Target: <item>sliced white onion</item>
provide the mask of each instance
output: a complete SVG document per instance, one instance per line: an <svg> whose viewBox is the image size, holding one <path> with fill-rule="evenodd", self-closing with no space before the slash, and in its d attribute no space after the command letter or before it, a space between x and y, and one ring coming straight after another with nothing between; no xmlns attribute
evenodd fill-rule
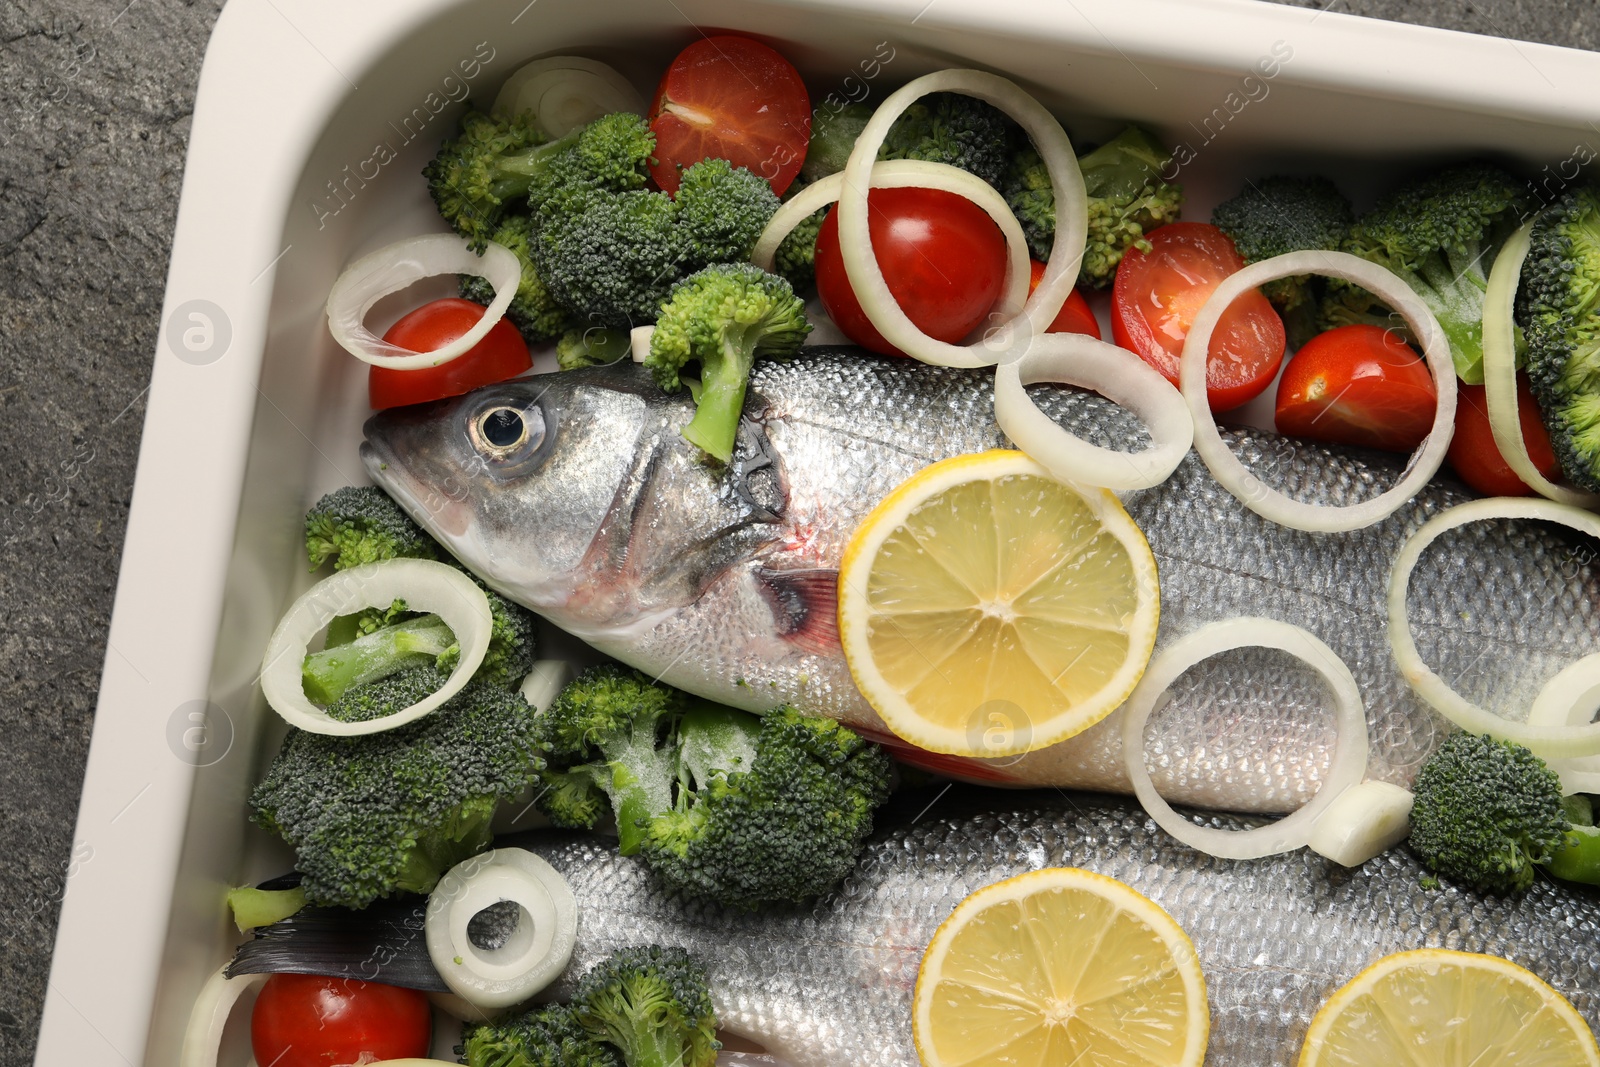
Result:
<svg viewBox="0 0 1600 1067"><path fill-rule="evenodd" d="M228 979L225 964L207 980L191 1010L179 1060L180 1067L217 1067L222 1038L230 1016L239 999L265 982L269 974L250 974Z"/></svg>
<svg viewBox="0 0 1600 1067"><path fill-rule="evenodd" d="M1494 440L1507 465L1527 485L1542 496L1558 502L1586 508L1600 507L1600 496L1554 483L1545 478L1530 458L1521 428L1516 379L1513 305L1522 268L1530 247L1531 220L1508 238L1495 258L1488 280L1483 306L1483 372L1487 414Z"/></svg>
<svg viewBox="0 0 1600 1067"><path fill-rule="evenodd" d="M929 188L960 195L984 210L1000 229L1007 243L1007 271L1004 287L994 314L1004 320L1013 319L1027 301L1031 267L1026 237L1013 211L997 190L969 172L945 164L914 160L875 161L868 174L873 188ZM784 238L805 218L841 197L845 175L841 172L820 179L780 206L754 247L750 261L768 272L773 271L776 253ZM1051 320L1061 310L1057 306L1051 313Z"/></svg>
<svg viewBox="0 0 1600 1067"><path fill-rule="evenodd" d="M468 859L447 872L430 895L425 917L424 938L434 967L452 991L477 1008L489 1010L507 1007L528 999L554 981L568 965L576 942L577 912L574 897L562 876L543 859L523 849L502 848ZM489 951L472 944L467 925L480 911L503 901L515 902L522 910L517 927L503 946Z"/></svg>
<svg viewBox="0 0 1600 1067"><path fill-rule="evenodd" d="M492 630L492 617L486 594L461 571L440 562L412 559L390 559L339 571L315 585L296 600L275 629L263 659L261 675L262 691L268 702L290 725L315 733L344 736L366 735L390 730L423 717L441 706L465 686L485 656ZM460 660L441 688L416 704L386 717L359 722L343 722L331 718L305 696L301 670L311 639L337 617L372 607L387 606L402 598L412 611L437 613L451 629L460 647Z"/></svg>
<svg viewBox="0 0 1600 1067"><path fill-rule="evenodd" d="M621 111L641 115L646 113L645 103L635 87L613 68L595 60L574 56L555 56L531 61L512 74L499 92L491 109L491 115L504 119L531 112L539 128L552 139L557 139L607 114Z"/></svg>
<svg viewBox="0 0 1600 1067"><path fill-rule="evenodd" d="M950 69L919 77L887 97L861 132L842 173L837 212L841 256L851 287L869 320L890 344L914 358L934 365L971 368L993 365L1012 352L1019 357L1031 337L1044 333L1076 281L1086 238L1087 214L1085 187L1070 140L1054 116L1014 82L982 70ZM928 93L951 91L980 99L1011 115L1031 138L1051 176L1057 211L1057 225L1049 261L1040 284L1018 313L1010 298L1020 289L1026 294L1026 261L1018 267L1014 254L1008 262L1007 296L997 311L1003 321L977 342L955 345L935 340L916 327L894 299L877 264L868 223L868 188L872 185L877 153L891 125L909 105Z"/></svg>
<svg viewBox="0 0 1600 1067"><path fill-rule="evenodd" d="M1298 849L1308 843L1320 818L1341 794L1361 781L1366 771L1369 745L1364 708L1358 685L1346 664L1323 642L1303 629L1281 621L1255 617L1239 617L1209 623L1157 653L1124 707L1123 742L1126 772L1146 813L1172 836L1198 850L1223 859L1253 859ZM1244 647L1274 648L1289 653L1315 669L1328 684L1335 698L1336 741L1326 778L1316 795L1294 812L1273 823L1248 830L1234 831L1199 826L1179 816L1157 792L1144 761L1144 734L1148 719L1171 684L1192 666L1214 655Z"/></svg>
<svg viewBox="0 0 1600 1067"><path fill-rule="evenodd" d="M482 256L472 251L462 237L452 234L430 234L408 238L371 253L347 267L332 286L326 306L330 333L343 348L364 362L389 369L407 370L438 366L460 357L481 341L506 312L521 282L521 266L514 252L491 241ZM365 326L365 317L379 300L424 279L445 274L467 274L486 278L496 294L480 320L465 334L432 352L418 353L385 342Z"/></svg>
<svg viewBox="0 0 1600 1067"><path fill-rule="evenodd" d="M1430 479L1442 463L1453 433L1458 384L1448 343L1433 314L1409 286L1387 269L1347 253L1328 251L1299 251L1257 262L1224 279L1199 311L1187 336L1180 365L1181 388L1194 419L1194 445L1216 480L1251 510L1265 518L1291 528L1314 532L1340 532L1364 528L1384 519L1412 498ZM1423 343L1424 356L1435 382L1437 401L1433 425L1396 485L1373 499L1342 507L1314 505L1296 501L1266 485L1243 465L1221 439L1207 399L1206 366L1211 337L1223 312L1241 295L1267 282L1308 273L1348 280L1378 295L1400 314Z"/></svg>
<svg viewBox="0 0 1600 1067"><path fill-rule="evenodd" d="M1147 488L1164 482L1187 453L1193 439L1194 423L1181 394L1159 372L1132 353L1084 334L1044 334L1033 337L1020 360L997 367L994 404L997 424L1019 448L1061 480L1122 491ZM1048 418L1024 388L1038 382L1061 382L1093 390L1135 413L1148 427L1155 443L1138 453L1121 452L1087 443Z"/></svg>
<svg viewBox="0 0 1600 1067"><path fill-rule="evenodd" d="M1355 867L1395 846L1408 837L1410 827L1409 818L1414 798L1410 791L1388 782L1369 780L1354 785L1336 797L1323 815L1314 824L1307 845L1311 850L1346 867Z"/></svg>
<svg viewBox="0 0 1600 1067"><path fill-rule="evenodd" d="M1473 522L1505 518L1553 522L1595 537L1600 537L1600 516L1571 506L1540 499L1520 498L1491 498L1458 505L1431 518L1406 541L1393 564L1387 594L1389 637L1396 664L1409 685L1430 705L1464 730L1518 743L1545 759L1600 755L1600 722L1568 726L1568 716L1600 677L1597 665L1581 660L1547 682L1534 706L1540 709L1540 720L1523 723L1507 719L1464 698L1423 662L1411 634L1406 599L1412 573L1424 550L1443 533Z"/></svg>
<svg viewBox="0 0 1600 1067"><path fill-rule="evenodd" d="M630 331L630 354L633 361L637 363L643 363L647 361L650 353L652 337L655 329L654 325L634 326Z"/></svg>
<svg viewBox="0 0 1600 1067"><path fill-rule="evenodd" d="M1600 652L1584 657L1567 666L1542 687L1531 706L1527 722L1534 726L1577 726L1593 722L1600 703ZM1564 794L1600 793L1600 756L1549 759L1548 766L1560 776Z"/></svg>

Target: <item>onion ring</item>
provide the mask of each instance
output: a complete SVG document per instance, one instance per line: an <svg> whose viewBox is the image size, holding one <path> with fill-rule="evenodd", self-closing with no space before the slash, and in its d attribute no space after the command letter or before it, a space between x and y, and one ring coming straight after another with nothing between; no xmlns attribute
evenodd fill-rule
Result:
<svg viewBox="0 0 1600 1067"><path fill-rule="evenodd" d="M1600 504L1600 496L1557 484L1545 478L1531 460L1521 428L1514 353L1513 304L1525 260L1530 248L1531 220L1509 236L1497 255L1488 279L1483 308L1483 374L1488 420L1497 447L1512 471L1531 489L1548 499L1578 507L1593 508Z"/></svg>
<svg viewBox="0 0 1600 1067"><path fill-rule="evenodd" d="M269 640L262 664L261 681L264 696L275 711L291 725L315 733L340 736L366 735L390 730L426 716L459 692L482 662L493 630L491 612L485 593L462 572L441 562L412 559L389 559L339 571L312 587L291 605ZM301 670L310 640L334 618L368 607L388 605L402 598L412 610L437 613L452 630L460 647L460 659L442 687L416 704L385 717L358 722L341 722L310 702L304 693Z"/></svg>
<svg viewBox="0 0 1600 1067"><path fill-rule="evenodd" d="M562 876L542 858L519 848L501 848L470 858L445 873L429 897L424 923L425 940L433 965L452 991L478 1009L499 1009L523 1002L558 978L571 958L576 943L577 915L574 897ZM485 950L472 942L467 925L480 911L503 901L515 902L523 913L505 945Z"/></svg>
<svg viewBox="0 0 1600 1067"><path fill-rule="evenodd" d="M1403 281L1383 267L1347 253L1327 251L1292 252L1252 264L1223 280L1199 311L1186 338L1180 365L1181 388L1195 421L1194 445L1216 480L1254 513L1285 526L1312 532L1341 532L1364 528L1384 519L1412 498L1437 471L1444 458L1453 432L1458 387L1448 342L1431 311ZM1438 398L1432 427L1397 484L1371 500L1340 507L1313 505L1297 501L1271 488L1246 469L1221 439L1206 396L1206 364L1211 336L1223 312L1241 295L1267 282L1308 273L1349 280L1380 296L1400 313L1423 344L1425 358L1434 379Z"/></svg>
<svg viewBox="0 0 1600 1067"><path fill-rule="evenodd" d="M1532 704L1527 721L1529 725L1583 725L1594 721L1594 710L1600 703L1600 652L1583 657L1566 667L1543 686ZM1600 757L1575 757L1547 760L1548 766L1560 776L1564 794L1600 793Z"/></svg>
<svg viewBox="0 0 1600 1067"><path fill-rule="evenodd" d="M997 424L1016 445L1057 478L1070 482L1120 490L1146 489L1164 482L1188 452L1194 435L1194 423L1180 393L1158 371L1128 351L1083 334L1046 334L1034 337L1019 360L999 366L996 371L994 403ZM1027 393L1025 386L1045 381L1065 383L1091 389L1133 412L1144 421L1156 442L1150 448L1131 454L1089 444L1050 420Z"/></svg>
<svg viewBox="0 0 1600 1067"><path fill-rule="evenodd" d="M266 973L243 975L229 979L225 964L207 980L192 1007L179 1058L179 1067L217 1067L222 1037L230 1016L239 999L265 982L270 976Z"/></svg>
<svg viewBox="0 0 1600 1067"><path fill-rule="evenodd" d="M1071 142L1055 117L1015 83L986 71L950 69L919 77L885 98L861 132L842 173L837 212L841 256L849 282L870 322L891 345L923 362L942 366L972 368L994 365L1005 353L1026 348L1026 339L1044 332L1064 303L1076 280L1086 239L1087 213L1085 188ZM1017 312L1004 305L998 313L1005 319L976 342L957 346L933 339L916 327L894 299L878 266L868 224L868 194L879 148L893 123L909 105L928 93L952 91L985 101L1007 113L1026 130L1050 173L1057 210L1057 226L1048 265L1039 286ZM1008 265L1007 294L1029 279L1017 279L1014 258ZM1019 343L1016 335L1021 329L1026 337Z"/></svg>
<svg viewBox="0 0 1600 1067"><path fill-rule="evenodd" d="M1123 709L1123 741L1126 772L1146 813L1173 837L1208 855L1230 859L1253 859L1290 851L1308 844L1320 818L1340 795L1361 781L1366 771L1369 745L1364 707L1357 684L1347 665L1317 637L1298 627L1274 619L1243 617L1211 622L1157 653ZM1157 792L1144 761L1144 729L1159 699L1180 675L1206 658L1240 647L1261 647L1282 650L1302 660L1323 676L1335 695L1337 738L1327 777L1317 793L1296 811L1271 824L1238 832L1199 826L1180 817Z"/></svg>
<svg viewBox="0 0 1600 1067"><path fill-rule="evenodd" d="M471 250L464 239L453 234L428 234L404 239L363 257L343 270L329 293L326 309L330 333L343 348L364 362L393 370L410 370L438 366L460 357L482 340L506 312L521 282L521 266L515 254L503 246L490 242L481 257ZM495 290L495 298L477 323L460 337L431 352L419 353L385 342L366 327L363 321L377 301L422 279L445 274L464 274L484 277Z"/></svg>
<svg viewBox="0 0 1600 1067"><path fill-rule="evenodd" d="M503 85L490 110L492 117L506 119L532 111L536 125L551 139L558 139L607 114L624 111L644 116L647 112L645 103L635 87L613 68L595 60L574 56L554 56L532 61L517 69Z"/></svg>
<svg viewBox="0 0 1600 1067"><path fill-rule="evenodd" d="M1553 522L1600 538L1600 516L1571 506L1540 499L1518 498L1493 498L1468 502L1437 514L1415 531L1402 547L1393 564L1387 592L1388 628L1393 655L1402 675L1421 698L1463 730L1521 744L1544 759L1600 755L1600 723L1566 725L1567 713L1559 706L1565 700L1569 710L1590 686L1581 684L1598 679L1591 656L1563 670L1545 684L1534 705L1540 708L1540 721L1515 722L1466 700L1423 662L1410 631L1406 598L1412 572L1423 551L1442 533L1473 522L1504 518Z"/></svg>

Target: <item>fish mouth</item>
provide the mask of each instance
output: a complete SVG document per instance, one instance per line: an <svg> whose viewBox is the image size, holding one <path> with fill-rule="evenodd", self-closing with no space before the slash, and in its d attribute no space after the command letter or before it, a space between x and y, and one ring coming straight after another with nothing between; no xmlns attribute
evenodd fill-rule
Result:
<svg viewBox="0 0 1600 1067"><path fill-rule="evenodd" d="M427 490L412 477L406 465L399 462L392 446L383 437L372 434L372 427L378 416L373 416L364 427L365 438L358 448L359 458L369 477L434 538L447 546L459 541L468 534L471 527L470 514L464 502L434 490Z"/></svg>

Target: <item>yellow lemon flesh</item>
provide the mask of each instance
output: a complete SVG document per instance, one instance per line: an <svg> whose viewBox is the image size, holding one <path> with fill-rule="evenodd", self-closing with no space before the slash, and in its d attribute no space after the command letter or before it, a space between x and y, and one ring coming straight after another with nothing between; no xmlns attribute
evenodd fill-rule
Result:
<svg viewBox="0 0 1600 1067"><path fill-rule="evenodd" d="M915 991L913 1032L918 1053L927 1067L1200 1067L1209 1037L1209 1017L1204 980L1192 944L1179 926L1161 908L1122 882L1079 869L1051 868L1018 876L981 889L965 899L937 931L924 956Z"/></svg>
<svg viewBox="0 0 1600 1067"><path fill-rule="evenodd" d="M1058 481L1019 451L995 451L963 456L930 466L897 488L862 522L846 551L839 576L839 619L842 645L857 686L894 732L925 750L967 756L1001 756L1036 750L1075 735L1106 716L1131 693L1150 658L1159 621L1159 590L1154 559L1141 532L1110 491L1080 488Z"/></svg>
<svg viewBox="0 0 1600 1067"><path fill-rule="evenodd" d="M1600 1067L1595 1038L1583 1019L1566 999L1528 970L1498 957L1438 949L1425 949L1385 956L1333 994L1311 1022L1299 1060L1299 1067L1368 1067L1389 1064L1411 1067Z"/></svg>

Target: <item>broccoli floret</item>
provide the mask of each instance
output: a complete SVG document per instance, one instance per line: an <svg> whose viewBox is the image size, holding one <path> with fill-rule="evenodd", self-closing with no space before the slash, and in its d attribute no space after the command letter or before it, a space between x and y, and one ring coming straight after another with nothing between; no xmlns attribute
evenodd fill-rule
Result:
<svg viewBox="0 0 1600 1067"><path fill-rule="evenodd" d="M374 487L344 487L324 496L309 509L305 517L306 548L311 567L315 569L331 557L337 570L392 558L439 559L442 553L437 543L425 532L381 489Z"/></svg>
<svg viewBox="0 0 1600 1067"><path fill-rule="evenodd" d="M537 742L547 764L535 803L554 823L569 828L591 828L604 810L603 797L609 797L617 822L620 850L624 855L636 853L644 841L646 820L672 806L672 785L677 775L677 723L687 706L686 698L675 690L654 684L645 675L612 664L589 669L567 687L539 718Z"/></svg>
<svg viewBox="0 0 1600 1067"><path fill-rule="evenodd" d="M558 340L556 348L558 365L561 370L571 370L590 366L609 365L623 359L631 354L631 338L627 331L592 326L581 330L569 330Z"/></svg>
<svg viewBox="0 0 1600 1067"><path fill-rule="evenodd" d="M1016 153L1028 140L1018 124L1002 111L977 98L957 93L932 93L911 104L892 124L877 155L880 160L913 159L952 165L972 173L998 189L1002 187Z"/></svg>
<svg viewBox="0 0 1600 1067"><path fill-rule="evenodd" d="M342 737L292 730L250 799L253 821L293 845L307 900L312 904L359 908L397 892L429 893L445 870L490 846L490 823L498 803L512 798L536 779L541 763L536 751L534 711L516 691L474 682L433 713L416 722L369 736ZM360 718L395 710L394 702L412 703L436 689L441 679L432 668L421 666L346 693L335 717Z"/></svg>
<svg viewBox="0 0 1600 1067"><path fill-rule="evenodd" d="M591 1037L616 1045L628 1067L713 1067L720 1044L715 1036L716 1020L704 969L684 950L673 947L650 946L624 949L591 969L579 983L573 1007L576 1018Z"/></svg>
<svg viewBox="0 0 1600 1067"><path fill-rule="evenodd" d="M663 389L674 392L680 385L680 372L687 363L699 362L701 385L695 417L681 430L685 438L708 454L726 463L731 457L751 368L756 357L792 355L812 329L805 317L805 308L788 281L748 264L728 263L710 266L678 283L661 309L646 363Z"/></svg>
<svg viewBox="0 0 1600 1067"><path fill-rule="evenodd" d="M1530 250L1521 272L1516 316L1527 344L1526 362L1530 381L1563 473L1576 484L1591 491L1600 490L1600 190L1586 188L1569 192L1540 213L1530 233Z"/></svg>
<svg viewBox="0 0 1600 1067"><path fill-rule="evenodd" d="M506 1019L466 1027L463 1031L463 1044L455 1049L461 1062L469 1067L621 1067L621 1062L611 1046L593 1038L578 1022L572 1008L560 1004L539 1006Z"/></svg>
<svg viewBox="0 0 1600 1067"><path fill-rule="evenodd" d="M599 118L570 135L566 150L554 158L529 187L528 195L530 207L536 212L546 204L557 206L565 194L597 189L612 192L623 192L643 189L648 185L651 164L654 160L655 136L643 117L627 112L616 112Z"/></svg>
<svg viewBox="0 0 1600 1067"><path fill-rule="evenodd" d="M532 235L532 221L528 216L518 214L506 218L490 237L491 242L504 246L516 255L521 265L521 279L506 314L530 345L558 336L565 328L568 316L565 310L555 299L533 265L530 254ZM460 293L462 297L487 306L494 301L495 291L487 280L479 276L461 275L460 280Z"/></svg>
<svg viewBox="0 0 1600 1067"><path fill-rule="evenodd" d="M625 331L653 321L688 255L683 232L677 226L677 205L663 193L638 190L617 194L592 189L564 198L565 213L545 212L539 218L534 262L560 302L576 315L585 315L596 324Z"/></svg>
<svg viewBox="0 0 1600 1067"><path fill-rule="evenodd" d="M745 259L779 203L766 182L749 171L712 158L685 169L677 198L644 188L655 140L641 117L619 113L597 120L580 132L576 142L549 166L529 190L534 238L530 248L535 269L559 304L571 314L601 326L625 331L654 322L675 281L713 262Z"/></svg>
<svg viewBox="0 0 1600 1067"><path fill-rule="evenodd" d="M1468 384L1482 384L1482 304L1489 270L1501 244L1517 226L1526 203L1524 187L1501 168L1488 163L1470 163L1429 174L1390 194L1354 224L1344 250L1382 265L1403 279L1433 312L1449 341L1457 375Z"/></svg>
<svg viewBox="0 0 1600 1067"><path fill-rule="evenodd" d="M1179 219L1183 201L1182 187L1162 180L1160 176L1171 160L1170 154L1147 130L1131 125L1117 137L1079 159L1087 194L1087 240L1080 272L1081 284L1096 288L1109 287L1124 253L1132 246L1148 252L1145 232ZM1016 213L1035 257L1047 262L1055 234L1056 208L1048 171L1036 150L1029 146L1016 154L1005 188L1008 202Z"/></svg>
<svg viewBox="0 0 1600 1067"><path fill-rule="evenodd" d="M1549 861L1553 851L1563 844L1570 823L1564 811L1559 777L1530 751L1516 744L1468 734L1453 734L1419 771L1413 787L1415 800L1411 816L1410 845L1429 869L1484 892L1506 894L1524 891L1534 882L1535 867Z"/></svg>
<svg viewBox="0 0 1600 1067"><path fill-rule="evenodd" d="M805 289L815 282L815 255L817 239L828 212L828 208L822 208L796 225L778 246L774 259L775 272L785 278L796 291Z"/></svg>
<svg viewBox="0 0 1600 1067"><path fill-rule="evenodd" d="M890 759L877 747L838 723L783 708L768 713L758 721L745 713L722 709L689 712L683 723L685 769L673 810L652 820L644 855L664 883L680 892L741 908L800 904L829 892L850 873L872 828L874 810L888 798L892 772Z"/></svg>
<svg viewBox="0 0 1600 1067"><path fill-rule="evenodd" d="M734 167L728 160L709 158L684 169L674 200L678 209L678 227L682 230L689 261L697 266L747 260L757 240L779 207L779 201L768 181L744 167Z"/></svg>
<svg viewBox="0 0 1600 1067"><path fill-rule="evenodd" d="M1292 252L1306 250L1337 250L1349 235L1354 218L1350 203L1330 180L1319 176L1297 176L1279 175L1249 183L1241 193L1213 209L1211 221L1231 238L1245 263L1253 263ZM1262 286L1262 292L1285 314L1317 301L1312 286L1314 274L1279 279Z"/></svg>
<svg viewBox="0 0 1600 1067"><path fill-rule="evenodd" d="M539 746L547 761L535 803L558 827L591 829L609 807L615 812L622 853L641 853L667 886L684 894L740 908L799 904L830 891L851 871L872 825L873 812L888 796L892 764L880 749L839 724L781 707L763 717L693 699L632 670L612 665L592 669L568 686L539 721Z"/></svg>
<svg viewBox="0 0 1600 1067"><path fill-rule="evenodd" d="M520 211L533 179L576 139L574 135L548 142L530 115L497 119L471 109L462 118L456 138L446 141L423 172L431 195L443 218L477 250L481 252L507 214Z"/></svg>
<svg viewBox="0 0 1600 1067"><path fill-rule="evenodd" d="M876 109L866 103L852 103L836 111L824 111L820 107L814 112L806 157L800 172L800 178L808 184L844 169L856 141Z"/></svg>

